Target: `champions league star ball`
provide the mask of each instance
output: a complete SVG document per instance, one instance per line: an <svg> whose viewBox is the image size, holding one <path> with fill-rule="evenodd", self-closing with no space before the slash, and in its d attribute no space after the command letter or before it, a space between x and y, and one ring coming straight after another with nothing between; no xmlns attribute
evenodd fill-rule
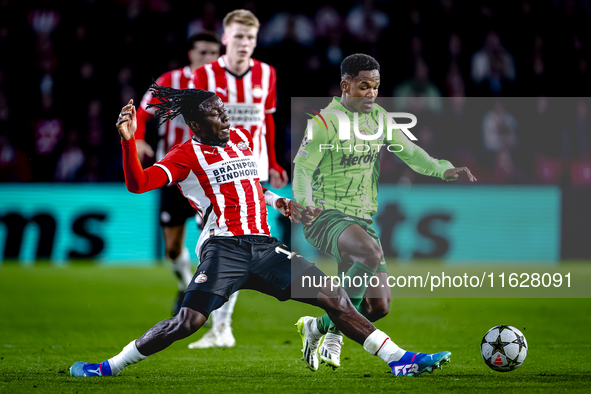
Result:
<svg viewBox="0 0 591 394"><path fill-rule="evenodd" d="M481 344L481 354L486 364L495 371L504 372L512 371L520 366L526 358L528 349L527 341L522 333L514 327L506 325L500 325L492 328L484 335Z"/></svg>

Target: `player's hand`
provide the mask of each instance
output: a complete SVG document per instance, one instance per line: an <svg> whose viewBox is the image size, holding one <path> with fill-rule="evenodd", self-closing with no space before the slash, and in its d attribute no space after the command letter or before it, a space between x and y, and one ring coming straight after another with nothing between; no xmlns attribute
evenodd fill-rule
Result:
<svg viewBox="0 0 591 394"><path fill-rule="evenodd" d="M277 165L273 167L275 168L270 168L269 172L270 182L273 188L279 189L287 185L288 181L288 175L287 171Z"/></svg>
<svg viewBox="0 0 591 394"><path fill-rule="evenodd" d="M119 115L116 125L120 135L123 140L128 141L133 137L136 131L137 127L136 110L133 104L133 99L131 99L127 105L123 107Z"/></svg>
<svg viewBox="0 0 591 394"><path fill-rule="evenodd" d="M302 224L307 225L311 225L311 221L316 217L319 216L323 209L324 208L320 207L307 206L302 213L302 217L301 218Z"/></svg>
<svg viewBox="0 0 591 394"><path fill-rule="evenodd" d="M280 198L275 202L277 208L284 211L284 216L289 217L291 223L298 223L302 216L299 209L305 209L305 207L292 200L288 200L285 198Z"/></svg>
<svg viewBox="0 0 591 394"><path fill-rule="evenodd" d="M143 161L146 156L152 158L154 157L154 152L150 145L144 140L138 139L136 139L136 148L139 160Z"/></svg>
<svg viewBox="0 0 591 394"><path fill-rule="evenodd" d="M477 181L476 177L473 176L470 171L467 167L456 167L458 168L454 168L446 170L444 174L444 178L447 179L457 179L461 176L466 176L469 178L470 182L475 182Z"/></svg>

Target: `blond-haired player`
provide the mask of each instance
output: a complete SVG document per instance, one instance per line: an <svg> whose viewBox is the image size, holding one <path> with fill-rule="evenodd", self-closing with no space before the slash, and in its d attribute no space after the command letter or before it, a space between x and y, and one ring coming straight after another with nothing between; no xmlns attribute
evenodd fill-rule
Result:
<svg viewBox="0 0 591 394"><path fill-rule="evenodd" d="M275 128L273 114L276 109L276 71L272 66L252 58L256 43L259 26L259 21L253 13L247 10L239 9L226 14L223 22L224 30L222 37L222 43L226 48L225 54L214 61L195 70L193 77L194 87L213 92L222 100L228 113L231 126L247 129L253 138L254 146L253 153L257 162L261 183L270 182L273 187L280 188L286 185L288 180L287 172L277 164L275 152ZM234 347L235 341L231 327L231 318L238 293L234 293L225 305L212 313L212 328L199 340L190 344L188 348Z"/></svg>

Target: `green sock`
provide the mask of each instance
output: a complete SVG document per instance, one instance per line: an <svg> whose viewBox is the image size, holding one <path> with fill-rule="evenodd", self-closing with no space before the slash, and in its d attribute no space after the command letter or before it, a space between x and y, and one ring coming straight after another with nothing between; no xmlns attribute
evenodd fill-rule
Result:
<svg viewBox="0 0 591 394"><path fill-rule="evenodd" d="M363 285L358 287L353 286L353 277L361 277L362 279L365 273L369 279L375 274L376 270L373 270L369 267L359 262L354 262L350 269L344 274L344 278L351 278L350 281L345 279L342 284L354 307L359 310L364 295L367 288ZM333 328L330 332L339 333L338 331L328 316L329 315L324 315L315 319L319 331L324 334L328 332L332 324Z"/></svg>

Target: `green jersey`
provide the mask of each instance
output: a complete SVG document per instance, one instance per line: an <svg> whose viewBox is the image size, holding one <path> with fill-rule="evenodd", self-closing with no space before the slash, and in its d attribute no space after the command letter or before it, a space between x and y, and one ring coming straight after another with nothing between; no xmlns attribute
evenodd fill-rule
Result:
<svg viewBox="0 0 591 394"><path fill-rule="evenodd" d="M433 159L421 148L413 143L398 129L393 130L390 140L386 136L386 110L374 103L370 114L359 113L357 122L359 133L363 135L374 135L378 132L380 113L383 114L383 131L380 137L374 140L365 140L358 138L354 132L354 114L340 104L340 98L335 97L326 109L338 110L347 115L350 121L350 136L346 139L339 139L338 119L336 114L321 114L327 125L318 116L312 124L312 138L308 138L310 130L307 131L293 162L313 172L312 179L312 197L314 205L326 209L335 209L352 216L369 220L377 211L377 203L380 150L388 144L393 145L386 148L401 159L415 171L421 174L443 178L444 171L454 167L449 161ZM306 196L298 196L296 191L295 197L298 202L304 201Z"/></svg>

